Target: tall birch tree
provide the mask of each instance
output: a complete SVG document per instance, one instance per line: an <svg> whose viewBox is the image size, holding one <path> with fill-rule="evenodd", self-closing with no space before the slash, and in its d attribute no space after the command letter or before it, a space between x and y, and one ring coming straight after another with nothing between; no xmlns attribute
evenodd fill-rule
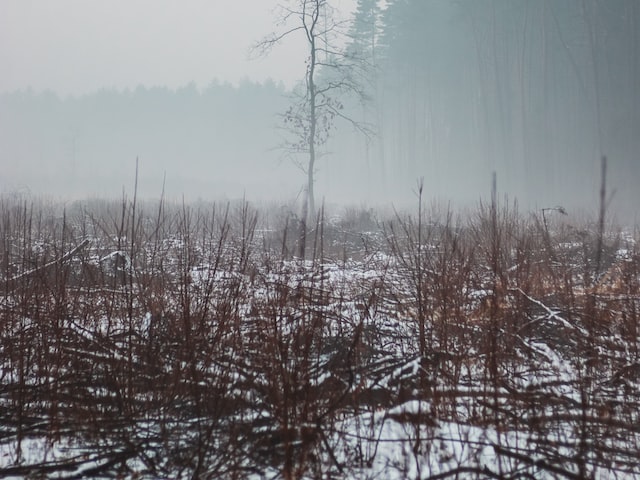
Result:
<svg viewBox="0 0 640 480"><path fill-rule="evenodd" d="M309 213L315 216L316 208L314 185L320 149L325 145L335 127L336 119L344 120L364 133L370 132L364 124L353 119L344 109L344 102L347 96L366 97L365 91L362 86L363 72L366 68L366 59L345 50L350 23L347 19L341 20L338 12L329 0L292 0L280 6L278 21L281 30L273 33L258 43L255 48L263 55L286 39L305 41L307 55L304 64L304 76L298 87L294 89L291 106L282 116L285 127L289 134L284 146L285 152L291 155L295 162L306 174L305 192L302 210L302 230L299 254L303 257L306 240L306 226Z"/></svg>

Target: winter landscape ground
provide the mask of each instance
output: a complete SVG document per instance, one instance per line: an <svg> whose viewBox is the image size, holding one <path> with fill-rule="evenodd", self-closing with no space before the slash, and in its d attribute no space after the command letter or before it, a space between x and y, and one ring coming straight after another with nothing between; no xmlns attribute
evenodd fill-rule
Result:
<svg viewBox="0 0 640 480"><path fill-rule="evenodd" d="M0 476L18 478L264 478L455 479L640 478L640 333L640 259L636 231L593 219L563 215L561 210L519 213L515 205L482 204L469 213L419 204L414 212L381 213L358 208L322 212L309 230L304 260L299 253L300 225L288 207L257 207L244 201L221 204L144 203L125 197L120 201L89 201L65 204L6 195L0 201Z"/></svg>

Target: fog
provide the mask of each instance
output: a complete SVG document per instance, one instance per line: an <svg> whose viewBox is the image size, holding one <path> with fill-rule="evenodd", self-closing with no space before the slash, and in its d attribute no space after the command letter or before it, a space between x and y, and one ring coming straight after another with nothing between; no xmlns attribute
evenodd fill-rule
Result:
<svg viewBox="0 0 640 480"><path fill-rule="evenodd" d="M371 68L360 84L370 101L343 97L347 117L372 128L368 139L349 121L336 120L328 141L318 146L321 154L316 171L316 195L328 202L364 205L411 204L418 178L424 178L426 198L467 207L490 195L492 172L496 173L499 197L517 200L523 210L562 206L570 210L591 212L597 207L601 156L608 156L609 209L634 222L640 194L640 4L635 0L461 0L409 0L381 2L336 2L339 17L349 19L348 36L340 45ZM299 198L306 177L281 147L290 134L281 118L292 102L291 91L303 85L305 71L304 42L293 37L264 57L249 56L249 47L280 27L270 1L154 3L144 1L112 3L62 1L54 3L5 1L2 5L0 61L6 74L0 83L0 189L4 192L28 192L70 199L96 196L114 198L133 189L137 160L140 195L154 199L164 191L169 198L193 200L246 197L251 200L286 202Z"/></svg>

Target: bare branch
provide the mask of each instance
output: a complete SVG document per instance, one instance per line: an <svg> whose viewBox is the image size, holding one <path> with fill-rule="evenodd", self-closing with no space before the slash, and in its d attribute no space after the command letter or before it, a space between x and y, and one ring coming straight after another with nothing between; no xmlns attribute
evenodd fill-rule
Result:
<svg viewBox="0 0 640 480"><path fill-rule="evenodd" d="M303 30L303 27L297 26L278 34L272 34L268 36L256 44L252 46L250 50L250 54L251 58L255 58L265 56L269 54L273 48L279 44L282 40L294 33L298 31Z"/></svg>
<svg viewBox="0 0 640 480"><path fill-rule="evenodd" d="M284 124L292 136L286 140L282 150L290 154L297 153L308 155L304 169L307 175L306 191L309 210L314 211L314 198L313 189L316 160L323 154L316 149L326 144L334 128L334 120L339 119L345 121L369 138L373 133L373 129L368 125L362 124L345 114L341 98L354 95L361 102L365 102L367 97L364 85L368 85L364 72L368 64L352 52L345 52L341 46L347 36L349 21L336 21L336 11L327 0L292 0L294 7L281 7L280 24L286 24L291 21L296 21L295 25L280 33L275 33L257 44L257 50L262 54L266 54L284 39L300 31L305 35L308 55L304 67L304 82L301 87L302 91L294 90L295 102L282 117ZM307 207L303 206L303 212L306 217Z"/></svg>

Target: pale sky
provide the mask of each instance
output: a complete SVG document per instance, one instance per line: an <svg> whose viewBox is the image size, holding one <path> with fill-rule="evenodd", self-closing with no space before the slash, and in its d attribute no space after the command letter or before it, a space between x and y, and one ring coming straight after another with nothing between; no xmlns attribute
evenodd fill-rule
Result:
<svg viewBox="0 0 640 480"><path fill-rule="evenodd" d="M37 91L48 89L63 95L88 93L103 88L132 89L139 85L178 88L194 81L198 87L205 87L214 79L235 83L245 78L259 81L269 78L291 84L304 74L304 50L301 42L292 40L283 44L265 58L249 59L249 48L277 28L275 7L284 0L12 0L0 0L0 92L10 92L30 87ZM338 0L334 3L347 15L356 0Z"/></svg>

